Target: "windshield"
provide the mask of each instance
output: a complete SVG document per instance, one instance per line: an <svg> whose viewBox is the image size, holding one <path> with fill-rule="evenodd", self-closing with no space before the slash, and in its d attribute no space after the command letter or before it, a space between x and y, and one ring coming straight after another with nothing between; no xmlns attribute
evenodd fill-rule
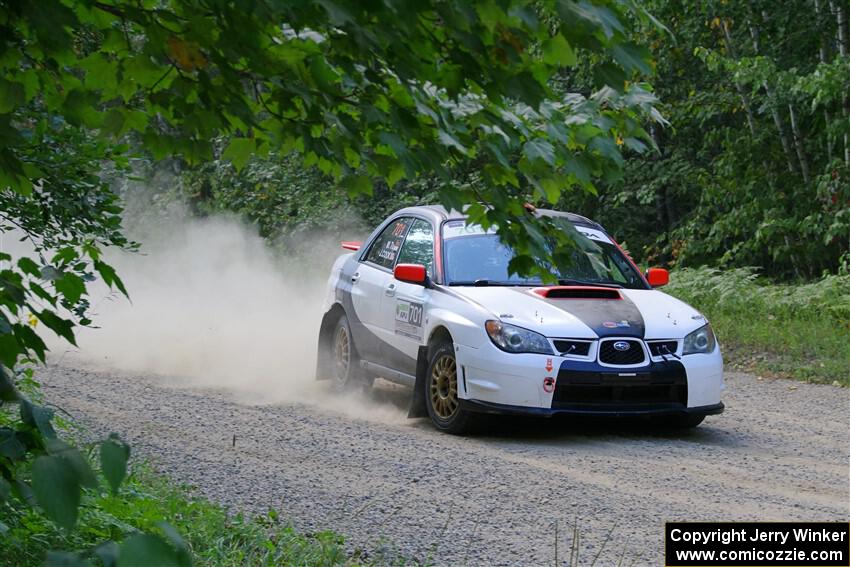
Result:
<svg viewBox="0 0 850 567"><path fill-rule="evenodd" d="M452 221L445 224L443 230L446 283L450 285L538 285L542 283L539 278L524 278L509 274L508 265L514 254L512 250L500 242L498 236L492 231L486 232L478 226L464 226L464 221ZM561 267L558 272L562 284L569 285L594 284L639 289L645 289L646 285L638 273L619 249L600 231L578 226L577 241L570 265Z"/></svg>

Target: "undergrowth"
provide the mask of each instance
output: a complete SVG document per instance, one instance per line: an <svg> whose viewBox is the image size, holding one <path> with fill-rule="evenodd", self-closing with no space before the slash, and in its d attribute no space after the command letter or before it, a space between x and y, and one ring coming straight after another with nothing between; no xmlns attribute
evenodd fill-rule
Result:
<svg viewBox="0 0 850 567"><path fill-rule="evenodd" d="M362 564L346 553L341 536L328 532L305 535L282 523L276 513L250 518L240 515L230 516L223 508L204 499L193 496L186 487L176 486L146 466L136 466L118 495L114 496L107 490L89 494L83 504L78 525L72 532L63 530L32 508L0 506L0 520L10 528L0 539L0 563L20 567L43 566L49 549L79 550L92 549L105 540L119 541L136 532L161 533L161 523L165 521L179 532L190 549L195 565L213 566L312 565L321 566Z"/></svg>
<svg viewBox="0 0 850 567"><path fill-rule="evenodd" d="M665 291L694 306L707 316L721 344L727 364L772 377L786 377L805 381L850 386L850 275L829 275L813 283L801 284L773 284L761 278L755 268L720 269L704 267L695 269L687 268L675 271L671 276L671 282Z"/></svg>

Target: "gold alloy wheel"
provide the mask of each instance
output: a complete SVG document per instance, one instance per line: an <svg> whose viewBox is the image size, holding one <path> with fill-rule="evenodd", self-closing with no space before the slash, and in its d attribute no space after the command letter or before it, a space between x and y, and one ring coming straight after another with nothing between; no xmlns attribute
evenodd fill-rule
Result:
<svg viewBox="0 0 850 567"><path fill-rule="evenodd" d="M454 357L448 354L444 354L434 363L431 375L430 390L430 399L433 410L440 419L448 420L455 414L459 406L457 391L457 369Z"/></svg>
<svg viewBox="0 0 850 567"><path fill-rule="evenodd" d="M347 328L341 324L336 331L334 342L334 358L336 370L335 380L340 384L345 384L348 374L351 356L351 344Z"/></svg>

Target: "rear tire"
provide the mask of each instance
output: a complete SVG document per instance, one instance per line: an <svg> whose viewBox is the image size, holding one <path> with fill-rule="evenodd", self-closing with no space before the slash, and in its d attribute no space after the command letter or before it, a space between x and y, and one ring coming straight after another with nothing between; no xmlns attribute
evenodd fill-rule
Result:
<svg viewBox="0 0 850 567"><path fill-rule="evenodd" d="M424 382L425 390L425 403L428 414L435 427L440 431L452 434L461 434L469 432L475 425L475 415L461 407L458 395L457 374L457 365L455 357L453 344L449 342L443 342L432 348L430 352L428 368Z"/></svg>
<svg viewBox="0 0 850 567"><path fill-rule="evenodd" d="M329 352L332 382L335 390L339 392L347 392L358 389L368 389L371 385L371 380L366 380L360 366L360 361L356 351L347 317L343 314L339 318L334 328L329 347Z"/></svg>

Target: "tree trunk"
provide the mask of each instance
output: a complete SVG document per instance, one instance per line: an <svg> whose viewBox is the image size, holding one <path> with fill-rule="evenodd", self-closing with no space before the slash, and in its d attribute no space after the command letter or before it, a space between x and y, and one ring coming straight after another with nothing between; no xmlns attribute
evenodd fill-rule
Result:
<svg viewBox="0 0 850 567"><path fill-rule="evenodd" d="M850 49L850 32L848 24L848 13L846 5L843 0L830 0L830 5L833 13L836 19L837 27L837 42L839 55L843 58L848 57L848 49ZM850 137L846 131L843 137L844 147L844 156L845 164L850 168ZM846 122L850 113L850 99L845 92L842 98L842 114L845 121Z"/></svg>
<svg viewBox="0 0 850 567"><path fill-rule="evenodd" d="M755 122L754 117L746 90L738 81L734 81L734 84L744 107L751 136L755 139L756 133ZM727 51L731 58L737 60L737 56L727 22L721 19L721 26L724 33Z"/></svg>
<svg viewBox="0 0 850 567"><path fill-rule="evenodd" d="M662 184L656 189L655 198L655 206L656 220L659 228L663 229L666 244L670 242L670 234L671 222L668 213L669 209L668 196L668 192L666 184ZM659 152L652 157L653 161L657 161L662 155L662 143L655 123L649 124L649 133Z"/></svg>
<svg viewBox="0 0 850 567"><path fill-rule="evenodd" d="M783 121L779 111L776 97L772 87L768 81L763 81L763 87L767 96L772 117L778 133L783 150L785 154L789 172L795 172L796 168L794 165L794 155L792 150L790 141L785 130ZM753 43L755 54L758 55L760 50L758 31L752 24L749 28Z"/></svg>
<svg viewBox="0 0 850 567"><path fill-rule="evenodd" d="M828 130L831 123L831 117L829 108L825 105L823 112L825 121L827 149L827 163L832 163L834 150L834 141ZM821 39L819 47L819 59L821 63L827 63L829 58L829 47L828 40L826 35L821 35ZM817 17L818 27L823 26L826 22L822 11L821 0L814 0L814 7Z"/></svg>
<svg viewBox="0 0 850 567"><path fill-rule="evenodd" d="M794 138L795 147L799 161L804 182L808 185L811 181L809 168L803 145L802 137L797 122L793 104L789 103L788 106L792 130Z"/></svg>

